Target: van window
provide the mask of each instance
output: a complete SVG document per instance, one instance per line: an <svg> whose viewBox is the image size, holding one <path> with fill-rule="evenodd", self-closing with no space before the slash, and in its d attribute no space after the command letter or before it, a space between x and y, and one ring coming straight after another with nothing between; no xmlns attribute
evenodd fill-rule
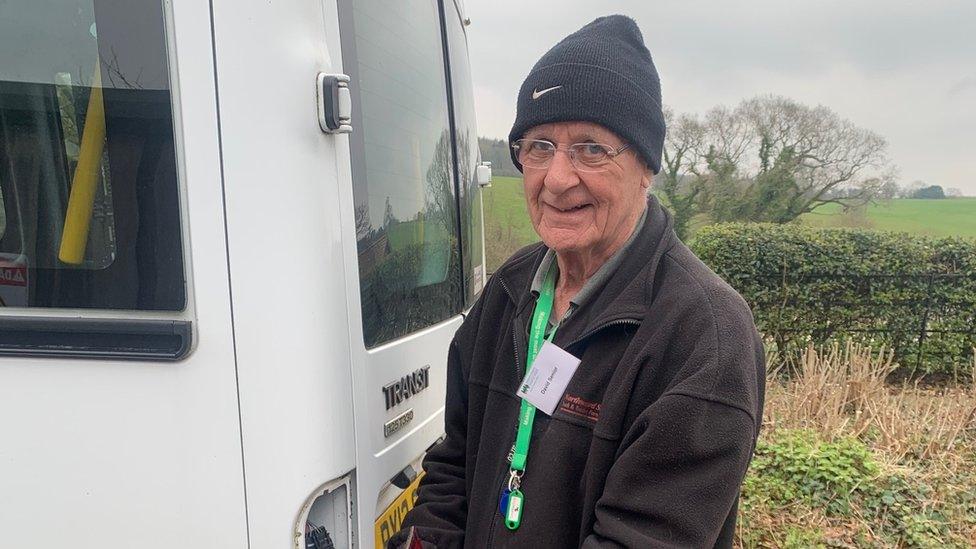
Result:
<svg viewBox="0 0 976 549"><path fill-rule="evenodd" d="M5 306L48 308L183 310L186 301L177 178L162 6L158 0L10 0L0 3L0 299Z"/></svg>
<svg viewBox="0 0 976 549"><path fill-rule="evenodd" d="M445 1L444 5L451 77L451 86L454 111L455 136L460 198L461 233L465 302L465 306L471 306L482 288L484 272L483 229L482 215L483 211L481 192L475 177L476 168L480 161L480 155L473 100L473 90L466 35L457 7L453 1Z"/></svg>
<svg viewBox="0 0 976 549"><path fill-rule="evenodd" d="M379 3L351 2L352 41L344 32L343 52L354 92L354 118L360 127L351 134L356 224L364 338L368 348L430 325L459 312L462 304L460 252L457 234L457 213L443 48L437 2L429 0L410 0Z"/></svg>

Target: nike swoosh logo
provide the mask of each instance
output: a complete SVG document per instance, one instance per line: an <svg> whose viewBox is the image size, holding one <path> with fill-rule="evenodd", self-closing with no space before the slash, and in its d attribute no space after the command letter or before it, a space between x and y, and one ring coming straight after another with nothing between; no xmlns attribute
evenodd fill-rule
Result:
<svg viewBox="0 0 976 549"><path fill-rule="evenodd" d="M534 100L549 92L563 87L564 86L560 85L540 90L533 89L532 98Z"/></svg>

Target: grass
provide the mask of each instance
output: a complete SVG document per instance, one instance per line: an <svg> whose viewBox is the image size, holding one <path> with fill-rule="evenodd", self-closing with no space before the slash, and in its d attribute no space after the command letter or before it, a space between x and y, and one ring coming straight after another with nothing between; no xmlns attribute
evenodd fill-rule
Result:
<svg viewBox="0 0 976 549"><path fill-rule="evenodd" d="M495 176L491 187L485 190L484 196L485 202L485 216L493 222L512 230L517 238L531 242L538 239L531 226L526 208L523 187L522 178Z"/></svg>
<svg viewBox="0 0 976 549"><path fill-rule="evenodd" d="M492 272L516 250L539 239L532 226L527 213L521 177L512 177L494 176L491 188L485 189L483 197L485 216L485 235L487 263L488 272Z"/></svg>
<svg viewBox="0 0 976 549"><path fill-rule="evenodd" d="M976 238L976 198L954 198L937 200L917 199L898 199L877 203L855 211L844 213L837 204L829 204L801 217L802 223L819 227L842 226L911 233L938 237L957 236Z"/></svg>

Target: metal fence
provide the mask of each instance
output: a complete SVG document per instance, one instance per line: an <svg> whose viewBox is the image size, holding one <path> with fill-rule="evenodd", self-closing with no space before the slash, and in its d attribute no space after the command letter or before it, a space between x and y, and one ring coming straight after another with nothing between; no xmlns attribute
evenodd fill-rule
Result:
<svg viewBox="0 0 976 549"><path fill-rule="evenodd" d="M784 273L775 275L755 275L739 282L748 287L742 289L753 307L759 329L775 340L781 349L809 341L821 343L840 336L853 336L892 348L901 366L915 372L947 371L972 362L976 341L976 273L952 274L866 274Z"/></svg>

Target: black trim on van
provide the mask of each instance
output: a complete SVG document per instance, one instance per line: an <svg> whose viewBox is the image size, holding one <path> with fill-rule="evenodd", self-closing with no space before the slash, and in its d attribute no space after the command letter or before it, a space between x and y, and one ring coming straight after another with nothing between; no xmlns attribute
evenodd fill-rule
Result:
<svg viewBox="0 0 976 549"><path fill-rule="evenodd" d="M182 359L189 353L192 340L192 322L184 320L64 318L27 316L1 316L0 321L0 356L143 360L152 361L173 361Z"/></svg>

